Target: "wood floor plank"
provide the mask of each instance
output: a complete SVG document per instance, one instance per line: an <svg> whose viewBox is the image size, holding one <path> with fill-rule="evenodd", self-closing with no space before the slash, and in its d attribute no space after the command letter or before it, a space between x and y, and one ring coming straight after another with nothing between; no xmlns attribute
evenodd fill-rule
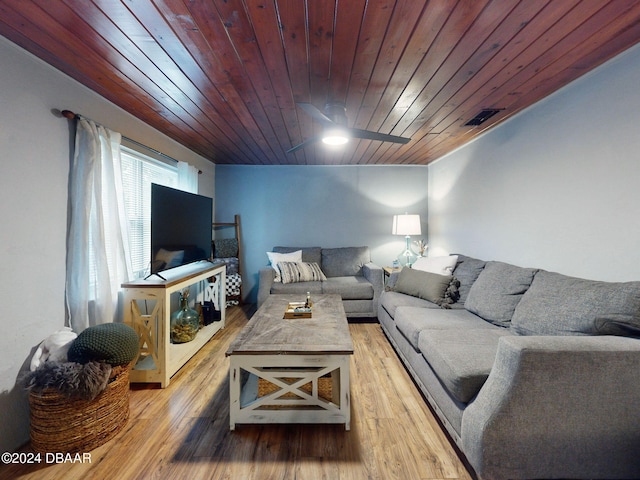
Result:
<svg viewBox="0 0 640 480"><path fill-rule="evenodd" d="M346 432L343 425L238 425L235 431L229 431L229 361L224 352L255 310L253 306L231 307L227 313L227 326L202 348L173 378L168 388L138 384L132 385L130 421L123 431L109 442L91 452L91 463L0 466L0 478L33 480L86 479L220 479L289 480L299 479L362 480L392 479L407 480L469 480L473 478L430 411L378 325L374 323L353 323L349 326L354 346L351 368L352 411L351 430ZM21 451L28 452L30 447L26 446Z"/></svg>

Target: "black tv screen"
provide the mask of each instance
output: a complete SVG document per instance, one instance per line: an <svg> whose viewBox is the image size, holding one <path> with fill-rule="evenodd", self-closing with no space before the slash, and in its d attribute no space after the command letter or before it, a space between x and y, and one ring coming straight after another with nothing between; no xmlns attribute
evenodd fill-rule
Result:
<svg viewBox="0 0 640 480"><path fill-rule="evenodd" d="M151 273L156 274L162 271L198 261L211 259L212 251L212 225L213 203L211 198L152 183L151 188Z"/></svg>

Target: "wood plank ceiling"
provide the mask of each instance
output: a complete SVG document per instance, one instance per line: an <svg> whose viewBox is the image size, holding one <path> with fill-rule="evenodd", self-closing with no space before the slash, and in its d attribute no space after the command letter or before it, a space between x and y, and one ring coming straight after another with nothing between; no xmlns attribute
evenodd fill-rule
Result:
<svg viewBox="0 0 640 480"><path fill-rule="evenodd" d="M0 33L14 42L192 150L219 164L428 164L640 41L640 1L634 0L168 0L0 0ZM287 149L320 132L320 125L295 104L308 101L322 110L327 101L345 102L349 126L412 138L407 145L355 139L340 149L328 150L318 143L288 155ZM463 124L485 108L501 110L481 126L469 127Z"/></svg>

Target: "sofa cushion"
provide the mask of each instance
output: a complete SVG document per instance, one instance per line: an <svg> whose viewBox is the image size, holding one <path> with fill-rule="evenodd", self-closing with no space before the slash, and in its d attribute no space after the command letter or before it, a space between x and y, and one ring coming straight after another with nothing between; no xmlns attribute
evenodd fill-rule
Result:
<svg viewBox="0 0 640 480"><path fill-rule="evenodd" d="M327 279L317 263L299 262L279 262L278 265L283 283L291 283L313 281L323 281Z"/></svg>
<svg viewBox="0 0 640 480"><path fill-rule="evenodd" d="M327 277L337 277L362 275L362 266L370 262L370 252L368 247L364 246L362 247L352 247L330 248L322 249L321 254L322 259L321 264L321 268Z"/></svg>
<svg viewBox="0 0 640 480"><path fill-rule="evenodd" d="M466 309L497 325L508 326L518 303L531 284L537 269L525 268L500 262L490 261L485 266L470 290L465 305Z"/></svg>
<svg viewBox="0 0 640 480"><path fill-rule="evenodd" d="M602 335L610 335L631 337L640 338L640 322L636 321L630 322L613 318L609 319L605 318L597 318L594 323L597 334Z"/></svg>
<svg viewBox="0 0 640 480"><path fill-rule="evenodd" d="M275 272L274 282L281 282L281 276L280 271L278 265L281 262L302 262L302 250L298 249L290 252L266 252L271 266Z"/></svg>
<svg viewBox="0 0 640 480"><path fill-rule="evenodd" d="M348 317L353 317L370 318L375 316L374 312L373 301L370 299L355 299L351 300L347 299L343 299L343 306Z"/></svg>
<svg viewBox="0 0 640 480"><path fill-rule="evenodd" d="M418 338L421 331L425 329L439 329L454 330L479 329L485 328L490 329L498 328L483 320L477 316L465 310L426 309L418 307L408 307L405 306L397 308L395 318L396 326L414 348L418 351Z"/></svg>
<svg viewBox="0 0 640 480"><path fill-rule="evenodd" d="M358 300L362 299L369 300L373 299L374 295L373 285L362 276L347 276L343 277L333 277L327 278L322 287L325 294L340 294L343 300Z"/></svg>
<svg viewBox="0 0 640 480"><path fill-rule="evenodd" d="M632 335L640 330L640 281L619 283L586 280L545 271L539 271L531 286L516 308L511 327L516 334L523 335L576 335L615 334Z"/></svg>
<svg viewBox="0 0 640 480"><path fill-rule="evenodd" d="M395 318L397 308L402 306L426 308L429 309L439 309L439 306L431 302L415 297L392 291L386 291L381 294L380 303L392 319Z"/></svg>
<svg viewBox="0 0 640 480"><path fill-rule="evenodd" d="M309 282L287 283L277 282L272 284L270 292L272 294L299 294L303 296L302 300L304 300L304 296L308 291L312 294L318 294L322 293L322 286L323 282L319 281L313 281Z"/></svg>
<svg viewBox="0 0 640 480"><path fill-rule="evenodd" d="M454 398L463 403L468 403L480 390L488 377L494 362L500 337L513 335L507 328L496 327L487 329L458 329L440 330L430 329L422 330L419 335L418 348L440 380Z"/></svg>
<svg viewBox="0 0 640 480"><path fill-rule="evenodd" d="M451 276L441 275L405 267L400 272L393 288L394 291L423 299L444 307L445 307L456 301L458 297L457 281Z"/></svg>
<svg viewBox="0 0 640 480"><path fill-rule="evenodd" d="M462 255L457 255L457 261L456 266L453 272L454 277L460 282L459 289L459 298L458 303L463 304L465 303L469 292L472 286L486 265L485 261Z"/></svg>
<svg viewBox="0 0 640 480"><path fill-rule="evenodd" d="M312 263L317 263L322 269L321 258L321 247L293 247L277 246L273 248L273 252L280 253L289 253L294 252L298 250L302 250L302 257L300 261Z"/></svg>
<svg viewBox="0 0 640 480"><path fill-rule="evenodd" d="M448 255L450 256L430 257L419 257L411 266L412 269L424 271L441 275L451 275L456 265L458 257L457 255Z"/></svg>

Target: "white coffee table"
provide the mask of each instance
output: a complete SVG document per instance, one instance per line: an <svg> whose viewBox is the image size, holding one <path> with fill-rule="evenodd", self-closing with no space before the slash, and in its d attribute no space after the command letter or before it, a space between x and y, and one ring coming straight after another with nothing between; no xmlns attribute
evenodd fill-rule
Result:
<svg viewBox="0 0 640 480"><path fill-rule="evenodd" d="M230 346L226 353L230 358L230 429L234 431L236 423L344 423L346 430L350 430L350 408L349 367L353 346L342 302L340 295L318 295L312 295L313 311L312 318L283 319L284 313L289 302L304 301L304 295L271 295L251 319Z"/></svg>

